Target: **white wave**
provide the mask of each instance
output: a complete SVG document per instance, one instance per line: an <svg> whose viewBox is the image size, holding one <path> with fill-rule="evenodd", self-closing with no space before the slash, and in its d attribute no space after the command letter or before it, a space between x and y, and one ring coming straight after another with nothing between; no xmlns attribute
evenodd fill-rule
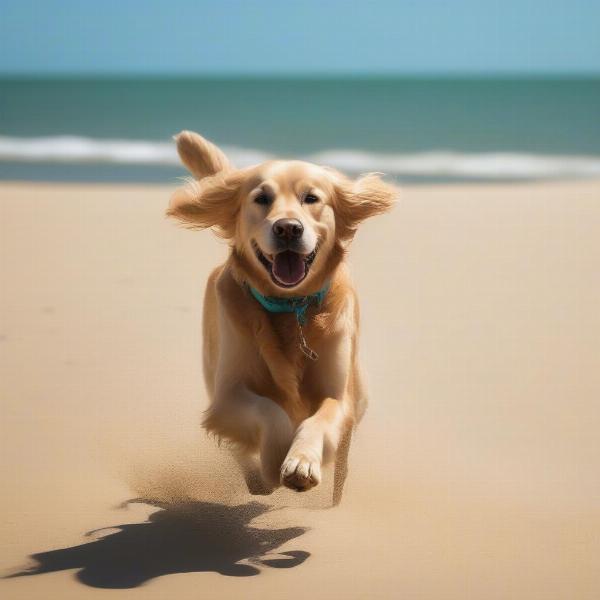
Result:
<svg viewBox="0 0 600 600"><path fill-rule="evenodd" d="M519 153L489 153L427 152L411 154L381 154L339 150L319 153L311 158L314 162L329 164L340 169L355 172L378 171L398 175L429 177L489 178L507 179L524 178L596 177L600 176L600 156L539 155Z"/></svg>
<svg viewBox="0 0 600 600"><path fill-rule="evenodd" d="M328 150L299 158L354 173L378 171L397 176L513 179L524 178L577 178L600 177L600 156L547 155L519 153L469 153L442 151L402 154L375 153L351 150ZM78 163L104 163L150 165L180 165L173 142L122 140L109 140L70 136L63 136L36 138L23 138L0 136L0 161ZM236 166L244 167L273 158L271 154L258 150L235 147L223 147L226 152Z"/></svg>
<svg viewBox="0 0 600 600"><path fill-rule="evenodd" d="M177 164L178 160L173 144L161 142L117 140L105 140L71 136L29 138L1 137L0 139L0 160L9 161L83 163L81 162L100 162L132 164Z"/></svg>
<svg viewBox="0 0 600 600"><path fill-rule="evenodd" d="M181 165L173 142L148 141L144 140L98 139L74 136L62 136L31 138L23 138L0 136L0 161L76 163L105 163L151 165ZM268 160L272 156L257 150L248 150L233 147L224 149L233 161L240 166L247 166Z"/></svg>

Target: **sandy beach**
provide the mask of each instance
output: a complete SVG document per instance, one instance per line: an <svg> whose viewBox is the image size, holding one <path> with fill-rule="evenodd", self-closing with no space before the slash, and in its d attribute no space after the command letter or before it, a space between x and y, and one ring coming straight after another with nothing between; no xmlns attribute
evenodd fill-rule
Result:
<svg viewBox="0 0 600 600"><path fill-rule="evenodd" d="M163 217L171 189L161 186L0 183L1 520L0 595L5 600L120 598L457 599L596 600L600 595L600 181L405 187L401 202L391 215L372 220L358 233L350 260L362 303L362 357L372 402L355 438L345 496L340 507L329 508L331 472L321 487L302 496L284 489L267 498L248 496L232 460L198 426L206 401L201 370L200 314L206 276L228 250L208 232L184 231Z"/></svg>

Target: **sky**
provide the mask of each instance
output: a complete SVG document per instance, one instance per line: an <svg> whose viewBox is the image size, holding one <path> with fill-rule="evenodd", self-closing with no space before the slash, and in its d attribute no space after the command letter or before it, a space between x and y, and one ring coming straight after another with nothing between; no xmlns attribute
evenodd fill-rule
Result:
<svg viewBox="0 0 600 600"><path fill-rule="evenodd" d="M332 0L162 0L0 0L0 74L284 74L537 74L600 74L600 0L383 0L376 1Z"/></svg>

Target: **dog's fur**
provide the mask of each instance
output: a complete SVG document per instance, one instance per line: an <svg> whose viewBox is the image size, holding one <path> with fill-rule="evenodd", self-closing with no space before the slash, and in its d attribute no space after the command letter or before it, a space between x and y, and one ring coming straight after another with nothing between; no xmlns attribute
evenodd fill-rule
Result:
<svg viewBox="0 0 600 600"><path fill-rule="evenodd" d="M196 133L182 132L176 138L179 156L196 179L174 193L167 214L191 228L210 228L230 242L231 250L227 261L213 271L208 281L204 305L204 374L211 402L203 423L207 430L228 441L242 467L251 493L268 493L281 484L296 490L306 490L320 483L322 463L335 457L334 503L339 502L346 473L351 432L364 413L367 402L357 362L358 302L344 262L347 247L361 221L390 209L398 192L374 173L353 181L334 170L299 161L273 161L241 170L233 168L222 151ZM296 284L285 286L272 274L278 240L273 237L273 223L283 217L301 222L304 232L293 248L303 257L317 250L311 265L303 258L307 274ZM330 283L322 305L309 308L303 330L308 344L320 357L313 363L300 350L298 324L294 313L274 314L266 311L248 291L249 284L265 296L290 297L311 295ZM254 460L258 453L260 467Z"/></svg>

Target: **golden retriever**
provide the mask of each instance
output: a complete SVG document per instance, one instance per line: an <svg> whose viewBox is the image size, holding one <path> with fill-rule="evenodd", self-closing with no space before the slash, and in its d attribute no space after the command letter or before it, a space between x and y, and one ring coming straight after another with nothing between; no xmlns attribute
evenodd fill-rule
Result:
<svg viewBox="0 0 600 600"><path fill-rule="evenodd" d="M209 431L230 442L251 493L269 493L280 484L302 492L320 483L322 465L335 458L333 504L340 502L346 472L351 433L365 411L367 401L361 380L357 357L359 311L357 298L345 265L346 252L360 221L389 210L397 195L396 188L382 181L376 173L352 180L332 169L300 161L271 161L245 169L234 169L221 149L195 133L184 131L175 137L180 158L196 179L173 194L167 214L191 228L210 228L230 242L229 258L209 276L204 303L203 329L204 375L211 402L202 424Z"/></svg>

